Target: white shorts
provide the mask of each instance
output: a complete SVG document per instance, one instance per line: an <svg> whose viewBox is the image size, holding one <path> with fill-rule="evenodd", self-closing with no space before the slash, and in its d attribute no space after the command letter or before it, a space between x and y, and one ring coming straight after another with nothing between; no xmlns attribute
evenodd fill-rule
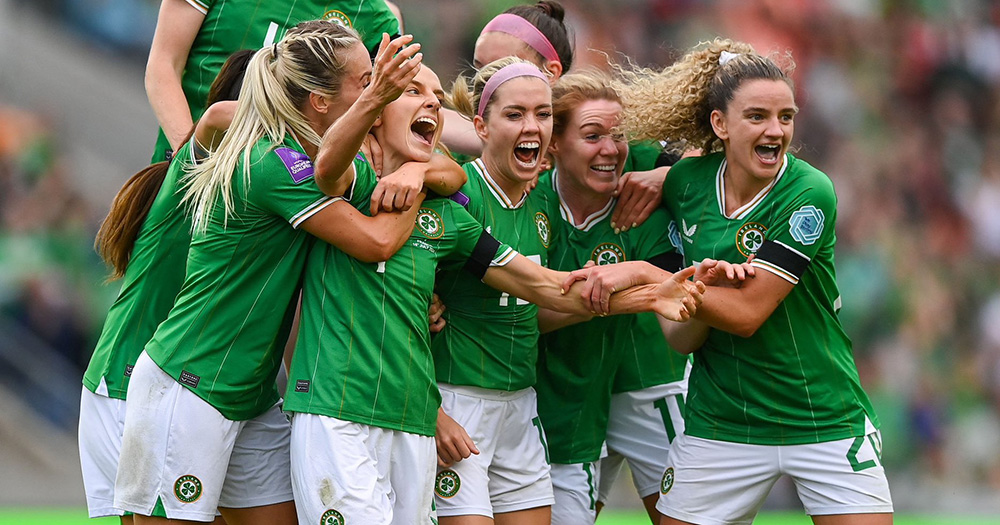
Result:
<svg viewBox="0 0 1000 525"><path fill-rule="evenodd" d="M289 458L290 426L278 404L251 421L233 421L225 418L220 412L165 373L143 352L138 358L130 380L120 463L115 485L114 507L142 515L149 515L160 506L168 518L210 522L215 519L217 508L246 508L292 501Z"/></svg>
<svg viewBox="0 0 1000 525"><path fill-rule="evenodd" d="M118 467L125 413L125 400L95 394L83 386L81 395L80 416L78 438L82 471L89 516L91 518L123 515L123 511L114 508L114 487L116 474Z"/></svg>
<svg viewBox="0 0 1000 525"><path fill-rule="evenodd" d="M577 525L594 524L596 517L597 489L600 477L599 469L600 461L586 463L568 464L552 464L551 469L551 474L554 493L554 503L552 507L552 525Z"/></svg>
<svg viewBox="0 0 1000 525"><path fill-rule="evenodd" d="M867 436L813 444L773 446L742 444L704 439L683 435L673 443L661 485L661 495L656 507L662 514L687 522L706 524L751 524L774 483L781 475L789 475L808 515L888 513L893 511L889 489L880 458L881 440L879 431L872 429Z"/></svg>
<svg viewBox="0 0 1000 525"><path fill-rule="evenodd" d="M438 516L479 515L493 517L494 513L505 513L552 505L554 501L552 485L543 428L537 414L536 394L533 388L510 392L444 384L439 384L444 411L466 430L480 452L445 469L439 468L435 488L435 499Z"/></svg>
<svg viewBox="0 0 1000 525"><path fill-rule="evenodd" d="M608 456L602 459L599 495L599 501L606 502L623 464L627 460L638 495L642 498L655 494L659 488L671 442L684 432L684 401L687 389L687 379L681 381L655 386L640 390L615 394L611 398L610 415L606 438Z"/></svg>
<svg viewBox="0 0 1000 525"><path fill-rule="evenodd" d="M295 413L292 420L291 447L291 473L299 524L304 525L356 523L376 525L431 525L436 517L433 512L433 488L437 455L434 438L306 413Z"/></svg>

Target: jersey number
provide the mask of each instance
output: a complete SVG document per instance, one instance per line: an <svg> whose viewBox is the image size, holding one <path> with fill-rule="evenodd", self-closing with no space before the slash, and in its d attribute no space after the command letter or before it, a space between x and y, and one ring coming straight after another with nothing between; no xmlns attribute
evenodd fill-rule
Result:
<svg viewBox="0 0 1000 525"><path fill-rule="evenodd" d="M661 415L669 443L672 443L677 434L677 430L674 424L674 419L671 415L667 399L674 398L676 402L678 412L680 416L680 421L683 421L685 403L683 395L679 394L654 401L653 406L659 410Z"/></svg>
<svg viewBox="0 0 1000 525"><path fill-rule="evenodd" d="M499 304L501 307L505 307L510 306L510 296L507 292L503 292L500 297ZM541 259L540 255L529 255L525 257L537 264L541 265ZM529 301L524 300L520 298L515 298L515 305L521 306L530 304Z"/></svg>

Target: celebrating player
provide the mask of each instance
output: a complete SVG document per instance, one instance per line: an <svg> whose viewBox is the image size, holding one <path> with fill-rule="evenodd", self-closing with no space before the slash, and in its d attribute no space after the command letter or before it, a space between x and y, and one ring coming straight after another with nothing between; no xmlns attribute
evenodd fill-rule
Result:
<svg viewBox="0 0 1000 525"><path fill-rule="evenodd" d="M634 70L621 90L626 108L625 126L642 137L676 137L701 146L706 155L681 160L668 174L663 201L676 221L686 261L710 258L739 262L752 256L756 275L737 288L710 288L694 323L678 324L680 338L670 338L676 349L695 352L683 433L671 446L657 507L665 516L660 523L746 523L753 519L776 479L785 473L792 478L807 513L819 524L891 524L891 497L880 457L881 443L877 418L859 380L850 345L837 316L841 301L834 273L836 196L828 176L788 153L797 109L788 72L746 44L718 39L693 50L665 71ZM622 279L614 265L586 272L602 283L587 292L596 308L609 290L636 282L637 274ZM661 272L648 266L648 279L656 280Z"/></svg>

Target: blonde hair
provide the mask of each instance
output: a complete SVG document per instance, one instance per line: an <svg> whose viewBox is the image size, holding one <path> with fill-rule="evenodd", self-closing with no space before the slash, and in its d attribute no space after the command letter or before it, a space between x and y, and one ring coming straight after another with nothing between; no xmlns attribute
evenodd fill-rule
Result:
<svg viewBox="0 0 1000 525"><path fill-rule="evenodd" d="M520 63L529 64L536 68L538 66L521 58L511 56L502 58L485 65L470 79L461 75L456 79L448 96L448 103L458 113L470 120L476 115L482 94L486 84L493 75L508 65ZM492 104L492 100L487 103L483 115L483 119L487 117Z"/></svg>
<svg viewBox="0 0 1000 525"><path fill-rule="evenodd" d="M267 136L273 148L280 144L289 132L305 143L319 145L321 138L301 111L311 91L335 98L339 93L346 66L344 51L361 43L360 36L352 29L327 21L311 21L302 23L289 30L281 41L256 52L249 62L232 124L216 151L194 167L185 177L186 192L182 201L194 211L193 227L196 232L205 232L217 199L221 193L226 219L233 213L232 183L239 160L243 162L244 187L249 187L250 157L252 149L259 140Z"/></svg>
<svg viewBox="0 0 1000 525"><path fill-rule="evenodd" d="M735 92L745 81L760 79L781 80L794 87L789 75L795 66L789 55L785 68L780 67L770 58L760 55L747 43L718 38L712 41L701 43L672 65L660 71L639 67L630 63L623 65L611 64L617 75L613 85L622 97L624 107L622 125L632 140L672 140L675 147L699 147L706 153L721 149L721 141L715 134L710 122L710 115L714 109L725 111ZM719 63L723 52L728 53L723 65Z"/></svg>
<svg viewBox="0 0 1000 525"><path fill-rule="evenodd" d="M553 87L553 136L561 136L571 119L573 111L583 102L593 100L605 100L621 103L621 98L617 92L611 84L611 77L605 73L593 68L561 76Z"/></svg>

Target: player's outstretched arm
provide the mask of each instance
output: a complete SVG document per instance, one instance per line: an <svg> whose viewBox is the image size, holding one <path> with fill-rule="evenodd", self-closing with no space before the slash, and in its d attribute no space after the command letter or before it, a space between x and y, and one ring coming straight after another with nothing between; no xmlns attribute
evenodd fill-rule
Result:
<svg viewBox="0 0 1000 525"><path fill-rule="evenodd" d="M387 260L400 249L412 232L417 213L425 195L421 192L416 198L415 205L405 212L382 213L373 217L366 216L345 201L339 200L327 206L302 223L301 228L320 239L333 245L355 258L365 262L375 263Z"/></svg>
<svg viewBox="0 0 1000 525"><path fill-rule="evenodd" d="M580 294L583 284L577 282L564 294L561 288L562 282L569 275L565 272L557 272L543 267L518 254L512 261L503 266L489 267L482 281L490 286L534 303L542 307L561 312L584 316L594 314ZM653 311L669 319L680 321L687 320L696 311L704 286L686 280L694 274L694 267L668 276L662 283L634 286L611 294L609 313L620 314Z"/></svg>
<svg viewBox="0 0 1000 525"><path fill-rule="evenodd" d="M163 130L171 148L175 151L180 148L193 125L190 109L182 88L181 79L192 44L205 18L205 14L195 8L184 0L164 0L161 4L156 27L147 62L144 82L148 100L160 126Z"/></svg>

